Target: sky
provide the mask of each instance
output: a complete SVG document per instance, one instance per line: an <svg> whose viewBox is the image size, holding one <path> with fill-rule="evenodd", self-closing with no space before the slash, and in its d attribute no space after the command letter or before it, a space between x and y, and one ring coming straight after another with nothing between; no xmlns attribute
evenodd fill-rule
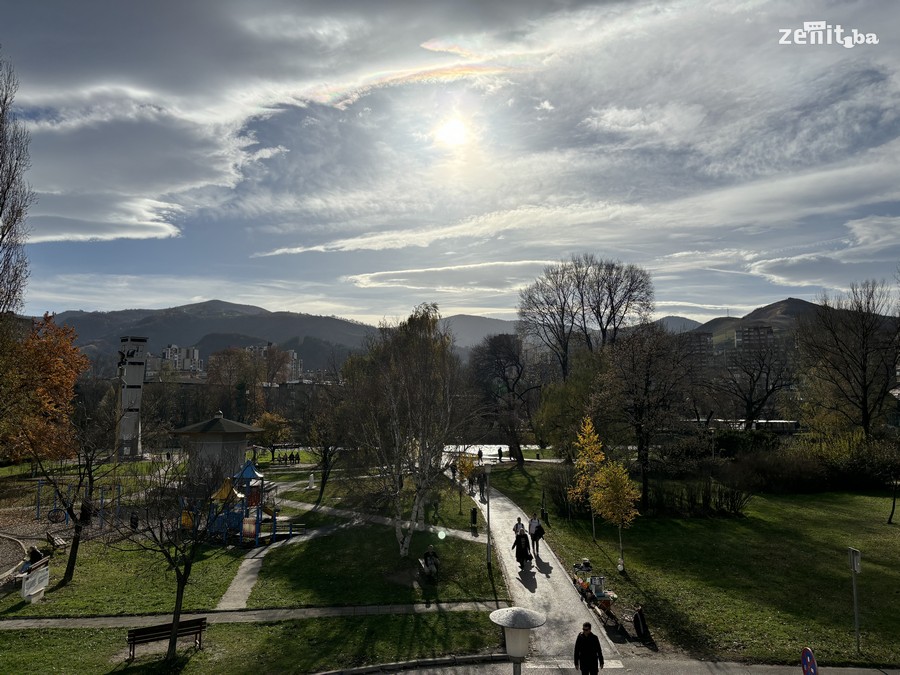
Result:
<svg viewBox="0 0 900 675"><path fill-rule="evenodd" d="M585 252L643 266L654 278L657 313L703 320L740 315L790 296L812 301L868 278L893 280L900 256L900 3L890 0L859 1L579 2L574 0L320 1L155 0L151 2L41 0L6 4L0 25L0 55L11 62L19 79L18 112L31 134L29 181L38 197L28 218L30 275L25 295L25 313L169 307L213 299L374 323L407 316L421 302L436 302L444 316L464 313L514 320L520 289L534 282L546 266ZM804 23L825 21L822 44L811 44Z"/></svg>

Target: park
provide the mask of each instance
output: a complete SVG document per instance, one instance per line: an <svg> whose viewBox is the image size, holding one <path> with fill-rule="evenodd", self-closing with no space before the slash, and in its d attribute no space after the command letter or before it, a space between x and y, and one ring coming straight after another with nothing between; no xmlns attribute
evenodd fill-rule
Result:
<svg viewBox="0 0 900 675"><path fill-rule="evenodd" d="M492 566L485 563L484 513L479 510L476 528L471 528L471 509L479 504L477 490L445 477L437 507L427 518L428 527L414 535L410 557L399 559L389 517L351 481L333 480L316 509L317 484L310 485L310 465L259 462L259 471L279 485L279 516L302 525L304 532L271 544L241 611L247 615L241 622L216 622L215 615L253 544L209 542L202 547L184 597L184 613L208 618L201 650L190 639L179 641L178 672L246 672L248 658L271 672L324 672L385 663L405 663L451 656L487 659L503 651L501 632L489 619L490 610L510 605L510 584L520 584L519 576L505 575L496 549ZM641 519L627 532L627 568L624 574L615 569L619 550L615 528L600 525L593 534L590 520L547 509L545 541L564 567L552 573L568 579L571 568L587 556L618 597L613 609L642 605L649 621L650 641L638 639L631 624L606 628L624 659L689 658L765 664L797 664L801 647L813 644L820 664L895 667L900 660L896 638L900 560L895 534L871 515L885 511L889 495L829 494L756 497L742 519ZM75 582L55 590L53 584L66 552L51 555L52 580L42 601L28 604L16 591L0 599L2 622L54 619L53 625L0 631L6 670L17 673L37 664L62 664L74 650L80 657L65 672L106 672L158 665L163 655L150 645L137 647L133 661L126 645L127 629L170 620L175 587L167 566L115 543L119 535L107 521L104 535L96 521L97 536L84 541ZM521 466L491 458L491 486L498 498L504 495L526 514L538 508L558 463L532 460ZM4 532L17 528L48 548L45 533L56 526L34 518L34 494L18 496L21 524L10 523L10 486L28 484L10 467L4 470ZM859 576L861 646L856 650L847 545L863 550L863 568ZM418 560L431 544L441 558L440 578L433 583L422 576ZM350 607L418 606L421 612L361 614ZM80 623L88 618L115 617L108 626ZM512 536L496 533L497 549L506 547ZM265 611L276 609L287 619L267 620ZM538 566L536 585L544 582Z"/></svg>

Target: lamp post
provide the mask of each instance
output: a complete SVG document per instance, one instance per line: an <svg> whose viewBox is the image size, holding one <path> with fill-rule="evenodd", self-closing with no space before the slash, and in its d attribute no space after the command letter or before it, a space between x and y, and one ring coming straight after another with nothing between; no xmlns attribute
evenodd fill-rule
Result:
<svg viewBox="0 0 900 675"><path fill-rule="evenodd" d="M491 465L487 463L484 468L486 476L487 500L487 565L488 569L492 569L491 532L490 507L490 483Z"/></svg>
<svg viewBox="0 0 900 675"><path fill-rule="evenodd" d="M546 617L539 612L519 607L510 607L493 611L489 616L492 622L503 627L505 636L506 650L513 663L513 675L521 675L521 664L528 652L530 630L546 623Z"/></svg>

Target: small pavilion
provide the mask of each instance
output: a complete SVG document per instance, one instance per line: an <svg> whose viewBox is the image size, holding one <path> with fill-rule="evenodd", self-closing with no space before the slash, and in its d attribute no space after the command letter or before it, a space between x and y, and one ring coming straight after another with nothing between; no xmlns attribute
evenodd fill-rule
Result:
<svg viewBox="0 0 900 675"><path fill-rule="evenodd" d="M264 430L225 418L220 410L213 418L175 430L173 434L186 440L185 446L189 456L188 473L194 476L201 476L212 470L220 474L217 478L224 479L234 477L244 466L250 437Z"/></svg>

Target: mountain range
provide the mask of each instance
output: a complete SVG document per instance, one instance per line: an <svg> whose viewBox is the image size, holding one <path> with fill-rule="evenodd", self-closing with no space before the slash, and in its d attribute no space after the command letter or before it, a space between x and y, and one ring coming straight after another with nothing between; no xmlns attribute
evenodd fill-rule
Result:
<svg viewBox="0 0 900 675"><path fill-rule="evenodd" d="M166 345L198 346L202 357L231 346L242 347L270 342L297 351L306 369L326 368L342 360L348 352L361 348L375 327L346 319L291 312L273 312L260 307L212 300L206 302L161 309L136 309L106 312L66 311L56 315L57 323L72 326L77 334L76 344L99 366L108 363L112 367L121 336L131 335L148 337L148 352L159 354ZM744 317L720 317L702 324L684 317L667 316L657 321L669 330L679 332L698 330L713 333L716 342L729 338L741 324L765 324L777 329L786 328L816 307L812 302L789 298L755 310ZM504 320L460 314L443 318L445 325L454 333L457 346L466 352L489 335L515 332L516 321Z"/></svg>

